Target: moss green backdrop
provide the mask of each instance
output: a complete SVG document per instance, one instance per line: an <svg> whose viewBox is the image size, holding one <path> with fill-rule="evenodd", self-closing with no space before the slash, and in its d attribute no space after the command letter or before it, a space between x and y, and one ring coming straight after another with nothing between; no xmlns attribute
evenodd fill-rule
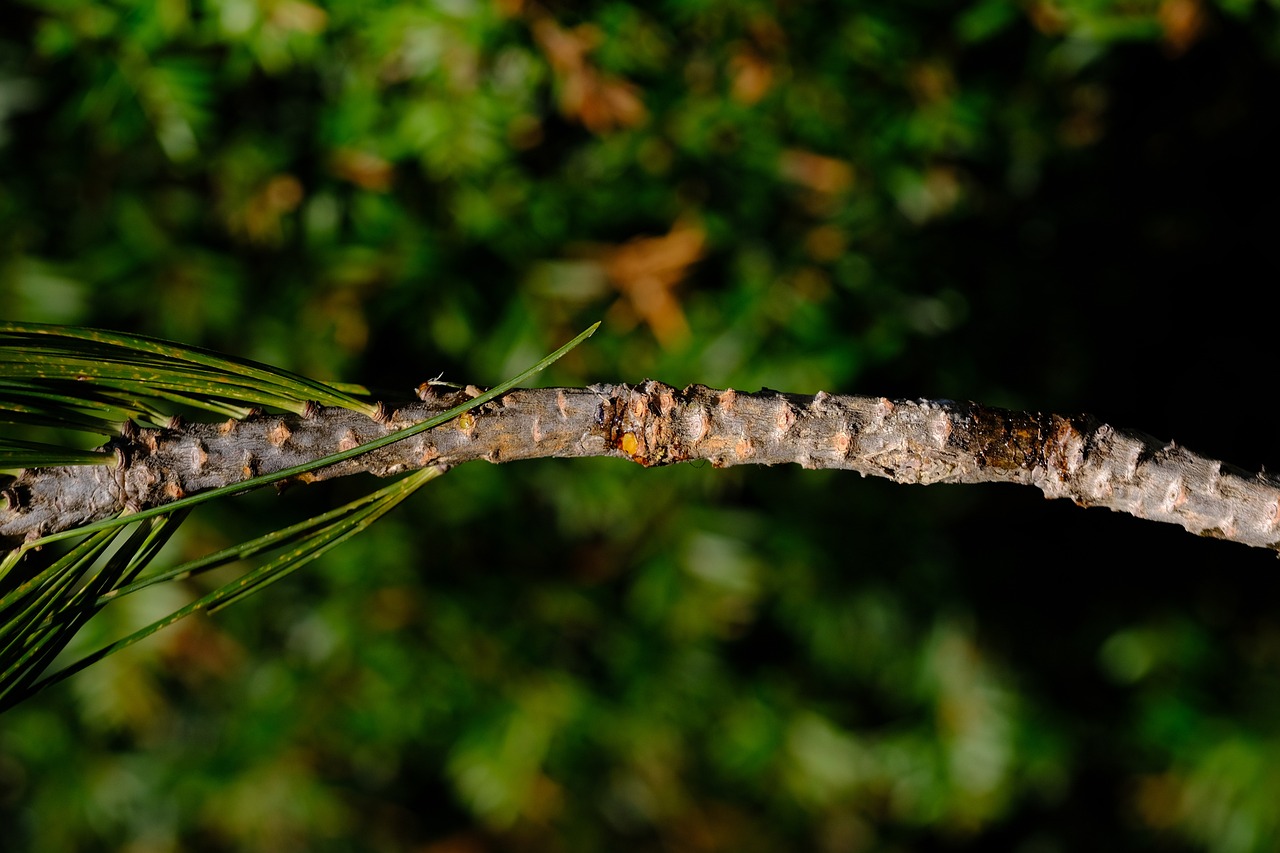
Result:
<svg viewBox="0 0 1280 853"><path fill-rule="evenodd" d="M1275 412L1280 30L1274 3L1245 0L733 2L403 2L18 0L0 11L0 313L11 319L95 325L160 335L403 396L429 377L493 385L601 318L602 330L543 377L545 383L639 380L950 399L1102 416L1248 467L1280 467ZM46 851L970 850L1268 851L1280 846L1280 588L1274 556L1008 488L917 488L799 469L644 469L612 460L462 466L326 559L217 617L186 621L0 717L0 847ZM256 496L200 513L180 531L175 555L195 554L340 503L369 486L355 481ZM91 646L185 603L218 579L162 590L93 630Z"/></svg>

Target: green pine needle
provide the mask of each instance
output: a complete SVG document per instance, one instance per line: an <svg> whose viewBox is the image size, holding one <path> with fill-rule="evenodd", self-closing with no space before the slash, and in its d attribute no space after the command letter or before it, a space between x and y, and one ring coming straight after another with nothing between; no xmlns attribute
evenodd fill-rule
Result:
<svg viewBox="0 0 1280 853"><path fill-rule="evenodd" d="M241 600L290 574L368 527L425 484L441 475L440 469L427 468L413 473L375 492L308 521L240 544L156 574L138 582L119 584L97 596L89 609L95 612L113 601L159 583L187 578L233 562L266 553L279 552L267 562L180 609L38 680L27 677L10 684L10 671L0 674L0 708L8 707L31 696L49 686L198 612L212 613ZM153 551L130 561L130 567L145 565L155 555ZM29 656L18 662L30 668ZM115 531L104 531L97 535L111 536ZM52 642L58 638L41 638L41 642Z"/></svg>
<svg viewBox="0 0 1280 853"><path fill-rule="evenodd" d="M72 465L115 464L115 455L93 450L80 450L42 443L0 437L0 459L3 459L3 467L12 468L47 467Z"/></svg>
<svg viewBox="0 0 1280 853"><path fill-rule="evenodd" d="M89 328L0 322L0 400L33 384L60 392L62 405L74 408L81 389L86 386L118 395L124 404L137 406L146 400L172 401L174 394L185 404L224 413L227 404L271 407L301 413L309 401L351 409L372 416L377 406L336 388L275 367L140 335L130 335ZM81 423L61 423L69 428L81 428Z"/></svg>

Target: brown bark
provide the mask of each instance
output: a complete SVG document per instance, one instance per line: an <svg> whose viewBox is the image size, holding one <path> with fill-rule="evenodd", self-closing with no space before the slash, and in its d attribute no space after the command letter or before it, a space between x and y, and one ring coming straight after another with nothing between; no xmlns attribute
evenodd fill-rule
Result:
<svg viewBox="0 0 1280 853"><path fill-rule="evenodd" d="M477 459L496 462L545 457L614 456L649 466L704 459L715 465L798 463L807 468L841 468L909 484L1007 482L1037 486L1046 495L1180 525L1193 533L1280 551L1280 480L1265 473L1250 474L1137 432L1115 429L1090 417L1015 412L950 401L909 401L870 397L722 391L696 385L681 390L651 380L638 386L600 385L579 389L516 390L446 424L359 457L297 478L308 482L360 472L386 476L429 465L447 467ZM0 515L0 540L9 545L109 517L122 510L160 506L179 497L305 463L424 420L474 395L475 391L441 393L428 384L423 400L396 409L382 422L343 409L318 407L306 416L264 415L224 423L179 425L172 429L130 430L107 446L120 464L26 470L6 487Z"/></svg>

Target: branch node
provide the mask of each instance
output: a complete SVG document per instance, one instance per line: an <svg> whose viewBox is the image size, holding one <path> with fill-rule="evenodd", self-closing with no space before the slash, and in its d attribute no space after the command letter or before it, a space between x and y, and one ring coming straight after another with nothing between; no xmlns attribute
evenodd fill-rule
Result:
<svg viewBox="0 0 1280 853"><path fill-rule="evenodd" d="M283 418L276 421L265 433L268 443L277 448L281 447L292 437L292 432L287 425Z"/></svg>
<svg viewBox="0 0 1280 853"><path fill-rule="evenodd" d="M340 435L337 447L339 451L344 452L352 449L356 447L361 443L354 431L348 428Z"/></svg>

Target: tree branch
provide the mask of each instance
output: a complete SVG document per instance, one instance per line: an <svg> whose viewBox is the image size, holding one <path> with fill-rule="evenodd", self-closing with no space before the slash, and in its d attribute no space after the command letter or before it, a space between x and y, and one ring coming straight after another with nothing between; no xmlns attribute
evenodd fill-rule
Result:
<svg viewBox="0 0 1280 853"><path fill-rule="evenodd" d="M1009 411L950 401L907 401L872 397L721 391L694 384L682 390L649 380L641 385L598 385L580 389L514 390L444 425L348 461L296 478L308 482L365 471L383 477L430 465L446 467L481 458L493 463L529 458L613 456L652 466L702 459L716 465L798 463L807 468L839 468L910 484L1006 482L1037 486L1045 495L1179 525L1194 533L1280 551L1280 479L1264 473L1250 474L1137 432L1114 428L1087 417ZM383 422L344 409L316 407L305 415L260 415L218 424L175 425L173 429L129 429L103 449L116 455L118 465L28 469L2 490L7 503L0 511L0 543L9 546L112 516L123 510L159 506L184 496L308 462L424 420L479 393L474 389L439 394L439 386L423 385L422 401L398 408Z"/></svg>

